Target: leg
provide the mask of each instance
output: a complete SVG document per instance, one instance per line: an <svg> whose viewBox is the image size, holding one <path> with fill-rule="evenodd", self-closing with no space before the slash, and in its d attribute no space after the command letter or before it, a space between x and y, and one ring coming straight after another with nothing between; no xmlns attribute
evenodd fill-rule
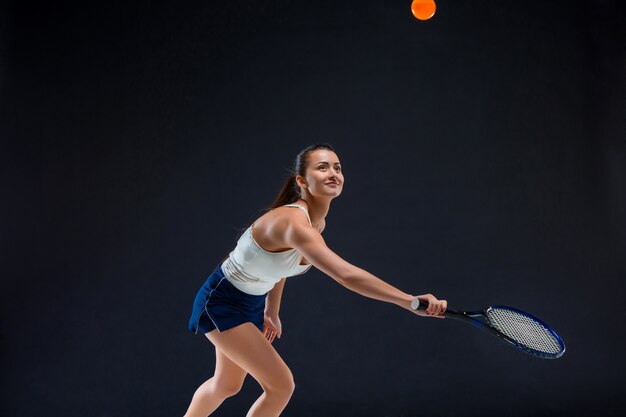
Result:
<svg viewBox="0 0 626 417"><path fill-rule="evenodd" d="M254 324L248 322L223 332L212 331L206 334L207 338L222 352L235 363L255 378L263 388L264 392L249 410L247 417L277 417L286 406L295 388L293 377L290 370L276 351Z"/></svg>
<svg viewBox="0 0 626 417"><path fill-rule="evenodd" d="M216 347L216 366L214 376L205 382L196 390L188 409L184 417L205 417L212 413L225 399L238 393L242 386L247 373L225 355Z"/></svg>

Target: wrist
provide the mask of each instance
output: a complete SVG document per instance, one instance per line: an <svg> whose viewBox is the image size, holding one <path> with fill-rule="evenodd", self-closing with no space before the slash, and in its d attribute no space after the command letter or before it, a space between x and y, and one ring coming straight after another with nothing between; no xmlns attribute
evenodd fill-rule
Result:
<svg viewBox="0 0 626 417"><path fill-rule="evenodd" d="M415 295L407 294L406 293L401 296L399 300L396 304L404 308L409 310L413 310L411 305L413 300L417 297L413 296Z"/></svg>
<svg viewBox="0 0 626 417"><path fill-rule="evenodd" d="M264 312L264 315L269 316L278 316L278 309L268 308L266 308Z"/></svg>

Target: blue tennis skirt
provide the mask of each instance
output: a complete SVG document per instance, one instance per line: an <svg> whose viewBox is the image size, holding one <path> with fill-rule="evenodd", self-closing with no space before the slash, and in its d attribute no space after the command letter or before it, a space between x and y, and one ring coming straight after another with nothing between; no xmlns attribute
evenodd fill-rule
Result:
<svg viewBox="0 0 626 417"><path fill-rule="evenodd" d="M193 305L193 309L189 320L188 327L191 332L204 334L216 329L221 332L237 326L246 322L251 322L263 332L264 312L266 295L253 295L243 292L232 285L225 277L220 263L209 276L196 295Z"/></svg>

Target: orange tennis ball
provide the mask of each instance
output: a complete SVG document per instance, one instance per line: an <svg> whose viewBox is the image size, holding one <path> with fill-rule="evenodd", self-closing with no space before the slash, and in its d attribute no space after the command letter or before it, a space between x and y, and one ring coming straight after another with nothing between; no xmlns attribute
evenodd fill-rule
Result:
<svg viewBox="0 0 626 417"><path fill-rule="evenodd" d="M431 18L435 14L436 8L435 1L431 0L413 0L411 6L411 10L414 17L420 20L427 20Z"/></svg>

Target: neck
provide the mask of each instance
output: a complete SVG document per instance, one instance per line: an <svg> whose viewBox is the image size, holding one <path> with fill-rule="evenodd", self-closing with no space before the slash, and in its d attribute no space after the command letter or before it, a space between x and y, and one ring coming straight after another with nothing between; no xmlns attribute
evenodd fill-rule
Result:
<svg viewBox="0 0 626 417"><path fill-rule="evenodd" d="M307 196L296 201L295 204L299 204L304 206L307 210L311 219L312 225L318 225L324 220L328 213L330 206L331 199L316 199L311 196Z"/></svg>

